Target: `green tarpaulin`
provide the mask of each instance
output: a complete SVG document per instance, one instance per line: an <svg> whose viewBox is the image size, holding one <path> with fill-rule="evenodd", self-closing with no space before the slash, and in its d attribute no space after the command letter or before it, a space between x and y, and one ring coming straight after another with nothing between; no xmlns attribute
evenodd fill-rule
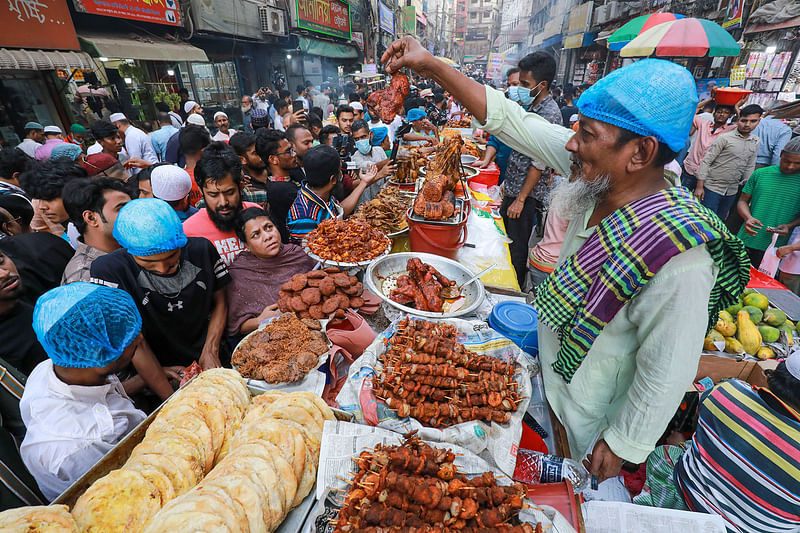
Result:
<svg viewBox="0 0 800 533"><path fill-rule="evenodd" d="M358 51L353 45L342 43L335 43L307 37L299 36L299 45L300 49L303 53L317 55L331 58L346 59L351 59L358 58Z"/></svg>

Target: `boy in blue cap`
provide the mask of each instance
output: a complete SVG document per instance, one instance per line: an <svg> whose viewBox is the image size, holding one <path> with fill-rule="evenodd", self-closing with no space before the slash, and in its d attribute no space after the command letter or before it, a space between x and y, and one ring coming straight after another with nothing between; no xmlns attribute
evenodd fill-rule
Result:
<svg viewBox="0 0 800 533"><path fill-rule="evenodd" d="M220 348L227 310L223 289L231 280L228 270L213 244L203 237L186 237L177 215L172 207L164 201L156 198L134 199L119 211L113 230L113 236L122 248L98 258L91 264L91 278L93 282L125 290L133 297L142 316L144 337L163 367L176 366L187 367L197 360L203 369L221 367Z"/></svg>
<svg viewBox="0 0 800 533"><path fill-rule="evenodd" d="M26 427L26 434L20 449L23 460L45 497L51 501L81 476L145 418L145 413L135 408L115 373L128 366L142 340L141 332L142 321L133 299L122 290L80 282L51 289L38 299L33 314L33 327L39 341L49 358L38 365L28 378L20 404L20 411Z"/></svg>
<svg viewBox="0 0 800 533"><path fill-rule="evenodd" d="M694 78L684 67L664 60L645 59L614 71L583 92L577 104L580 112L578 133L528 112L492 88L485 87L431 56L415 39L405 38L393 42L382 57L390 74L407 66L437 82L472 113L479 126L516 150L543 163L567 178L552 193L551 205L570 222L555 270L537 289L534 302L539 316L539 350L548 402L566 430L573 458L587 458L585 465L602 480L617 476L623 460L642 464L660 438L695 376L705 332L716 322L718 311L736 302L749 278L749 264L743 245L711 211L700 205L665 167L685 145L698 102ZM535 82L527 72L520 73L521 85L535 90Z"/></svg>
<svg viewBox="0 0 800 533"><path fill-rule="evenodd" d="M411 108L407 114L406 119L413 127L412 131L403 135L401 145L408 146L420 146L428 144L437 145L439 141L438 129L428 120L426 111L419 108Z"/></svg>

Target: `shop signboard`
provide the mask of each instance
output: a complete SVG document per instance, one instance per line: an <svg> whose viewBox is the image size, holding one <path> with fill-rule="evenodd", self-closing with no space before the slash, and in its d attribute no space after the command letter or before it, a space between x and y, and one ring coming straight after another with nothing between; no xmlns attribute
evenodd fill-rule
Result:
<svg viewBox="0 0 800 533"><path fill-rule="evenodd" d="M745 1L746 0L728 0L725 18L724 22L722 23L722 27L726 29L733 29L741 26Z"/></svg>
<svg viewBox="0 0 800 533"><path fill-rule="evenodd" d="M576 34L567 36L564 40L564 45L563 45L565 49L572 49L579 48L582 46L584 35L584 33L580 33Z"/></svg>
<svg viewBox="0 0 800 533"><path fill-rule="evenodd" d="M66 2L58 0L41 0L34 2L22 0L8 0L8 9L2 8L5 12L2 26L4 30L0 34L0 47L14 47L44 49L78 50L80 47L78 41Z"/></svg>
<svg viewBox="0 0 800 533"><path fill-rule="evenodd" d="M363 64L362 65L362 73L365 74L377 74L377 64L373 63L365 63Z"/></svg>
<svg viewBox="0 0 800 533"><path fill-rule="evenodd" d="M395 34L395 27L394 14L392 10L379 1L378 3L379 11L379 27L385 31L393 35Z"/></svg>
<svg viewBox="0 0 800 533"><path fill-rule="evenodd" d="M177 26L182 25L178 0L72 0L77 12L128 19L146 22ZM21 0L15 0L22 4Z"/></svg>
<svg viewBox="0 0 800 533"><path fill-rule="evenodd" d="M364 36L363 32L358 31L354 31L353 33L352 31L352 38L353 40L361 51L365 51L364 46Z"/></svg>
<svg viewBox="0 0 800 533"><path fill-rule="evenodd" d="M415 6L405 6L402 8L403 18L403 32L410 34L416 34L416 21Z"/></svg>
<svg viewBox="0 0 800 533"><path fill-rule="evenodd" d="M571 34L581 32L588 32L592 17L593 0L582 4L574 8L570 12L567 34Z"/></svg>
<svg viewBox="0 0 800 533"><path fill-rule="evenodd" d="M350 5L340 0L296 0L297 27L310 31L344 39L351 39L350 14Z"/></svg>
<svg viewBox="0 0 800 533"><path fill-rule="evenodd" d="M486 73L486 77L490 79L499 80L502 78L503 74L502 68L504 62L505 54L501 53L489 53L489 59L487 64Z"/></svg>

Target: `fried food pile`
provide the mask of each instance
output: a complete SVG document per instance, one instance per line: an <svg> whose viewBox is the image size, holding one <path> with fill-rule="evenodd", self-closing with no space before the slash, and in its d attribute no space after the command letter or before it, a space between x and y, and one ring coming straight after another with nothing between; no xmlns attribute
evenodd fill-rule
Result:
<svg viewBox="0 0 800 533"><path fill-rule="evenodd" d="M413 210L414 214L427 220L432 220L441 221L446 220L453 216L455 212L455 196L452 189L454 185L448 177L442 174L432 174L427 176L426 180L415 200Z"/></svg>
<svg viewBox="0 0 800 533"><path fill-rule="evenodd" d="M383 357L383 369L374 387L376 397L382 400L401 417L412 417L429 427L439 428L473 420L482 420L488 422L507 423L521 400L517 392L518 384L514 379L515 365L490 356L474 354L456 340L458 331L454 326L419 320L407 319L399 323L397 331L389 340L388 348Z"/></svg>
<svg viewBox="0 0 800 533"><path fill-rule="evenodd" d="M424 165L424 157L422 164L417 157L407 157L405 158L398 158L396 171L392 181L403 184L415 183L419 175L419 168Z"/></svg>
<svg viewBox="0 0 800 533"><path fill-rule="evenodd" d="M303 379L310 370L319 366L319 356L328 351L328 345L320 323L316 320L306 318L301 320L293 313L285 313L261 329L249 336L233 354L232 363L243 377L262 380L268 383L291 383Z"/></svg>
<svg viewBox="0 0 800 533"><path fill-rule="evenodd" d="M410 90L410 84L406 75L399 72L393 74L389 87L385 89L374 91L370 94L367 100L368 105L377 108L382 121L387 124L391 123L403 106L404 101Z"/></svg>
<svg viewBox="0 0 800 533"><path fill-rule="evenodd" d="M435 158L428 167L428 172L433 173L444 174L452 184L450 188L454 187L460 176L461 166L461 160L460 156L464 142L461 136L457 132L451 135L445 135Z"/></svg>
<svg viewBox="0 0 800 533"><path fill-rule="evenodd" d="M541 524L520 523L519 511L524 508L525 486L518 483L500 487L491 471L470 480L458 472L454 464L455 455L451 450L431 447L413 433L406 436L402 445L393 446L378 444L373 451L363 451L354 461L358 467L335 524L334 533L377 533L395 531L414 533L447 533L454 532L477 533L503 532L514 533L541 533Z"/></svg>
<svg viewBox="0 0 800 533"><path fill-rule="evenodd" d="M455 286L455 282L445 277L432 266L422 262L419 258L410 258L407 263L408 274L403 274L397 278L397 288L391 291L389 299L403 305L411 306L421 311L442 312L444 301L440 295L443 287Z"/></svg>
<svg viewBox="0 0 800 533"><path fill-rule="evenodd" d="M120 532L132 533L143 531L157 513L170 501L188 492L228 454L231 442L250 401L250 395L242 378L235 370L225 369L207 370L171 397L148 428L144 439L133 450L128 460L122 467L95 481L76 502L72 514L82 531L111 533Z"/></svg>
<svg viewBox="0 0 800 533"><path fill-rule="evenodd" d="M462 154L471 155L479 159L482 157L479 149L476 144L469 140L465 140L462 149Z"/></svg>
<svg viewBox="0 0 800 533"><path fill-rule="evenodd" d="M33 533L37 532L58 533L80 533L79 528L66 505L51 505L49 506L30 506L6 510L0 513L0 531L15 533Z"/></svg>
<svg viewBox="0 0 800 533"><path fill-rule="evenodd" d="M328 267L320 270L313 270L304 274L296 274L287 282L280 287L278 306L282 312L296 312L301 319L323 319L328 318L332 315L336 318L344 318L346 309L351 307L357 309L364 305L363 295L363 284L354 277L335 267Z"/></svg>
<svg viewBox="0 0 800 533"><path fill-rule="evenodd" d="M451 128L470 128L472 125L472 116L467 115L457 120L448 120L444 127Z"/></svg>
<svg viewBox="0 0 800 533"><path fill-rule="evenodd" d="M394 233L405 229L409 226L405 216L412 203L411 198L404 194L396 187L384 187L373 199L360 205L353 218L357 220L362 220L386 234Z"/></svg>
<svg viewBox="0 0 800 533"><path fill-rule="evenodd" d="M354 263L371 260L384 253L391 244L390 240L381 232L364 221L351 220L328 219L320 223L318 227L307 235L306 240L307 245L311 252L323 259L335 262L346 263Z"/></svg>
<svg viewBox="0 0 800 533"><path fill-rule="evenodd" d="M197 486L182 496L171 501L150 521L145 533L172 533L186 531L223 531L233 533L265 533L273 531L281 524L290 510L301 503L311 490L315 480L324 420L335 420L332 411L321 399L308 392L285 393L277 391L268 391L253 399L230 445L230 451Z"/></svg>

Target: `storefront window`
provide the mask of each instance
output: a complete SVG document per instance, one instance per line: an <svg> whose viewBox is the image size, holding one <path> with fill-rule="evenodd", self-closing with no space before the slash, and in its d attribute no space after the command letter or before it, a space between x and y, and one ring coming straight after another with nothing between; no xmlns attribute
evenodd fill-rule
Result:
<svg viewBox="0 0 800 533"><path fill-rule="evenodd" d="M194 78L195 96L202 106L214 106L229 107L239 103L241 96L236 68L232 61L213 63L191 63L191 70Z"/></svg>
<svg viewBox="0 0 800 533"><path fill-rule="evenodd" d="M20 142L24 124L29 121L35 121L45 125L56 125L63 127L44 82L38 74L3 74L0 79L0 131L8 146L14 146Z"/></svg>

